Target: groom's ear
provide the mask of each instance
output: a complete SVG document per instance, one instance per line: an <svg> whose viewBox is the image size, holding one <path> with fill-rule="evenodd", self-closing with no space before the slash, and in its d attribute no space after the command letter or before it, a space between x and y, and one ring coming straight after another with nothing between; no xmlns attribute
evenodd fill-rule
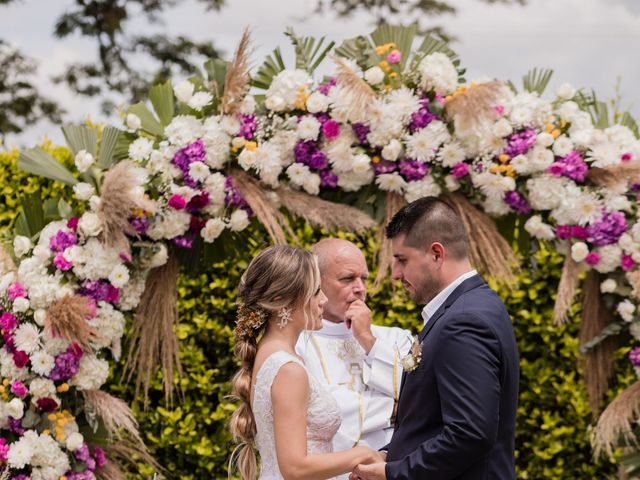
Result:
<svg viewBox="0 0 640 480"><path fill-rule="evenodd" d="M428 247L427 255L433 260L437 262L443 262L446 257L446 252L444 246L439 242L434 242Z"/></svg>

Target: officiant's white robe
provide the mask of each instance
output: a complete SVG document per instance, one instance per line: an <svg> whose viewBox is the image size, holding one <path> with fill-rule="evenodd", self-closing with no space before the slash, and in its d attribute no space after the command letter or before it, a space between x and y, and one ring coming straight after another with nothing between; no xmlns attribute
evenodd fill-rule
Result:
<svg viewBox="0 0 640 480"><path fill-rule="evenodd" d="M344 450L357 445L366 445L376 450L389 442L393 431L390 421L400 388L402 374L401 357L409 351L412 341L411 332L395 327L384 327L372 325L372 333L377 339L368 356L344 323L334 323L323 319L323 328L316 331L304 332L300 337L296 346L297 353L303 357L307 369L324 384L337 401L342 411L342 424L333 441L334 451Z"/></svg>

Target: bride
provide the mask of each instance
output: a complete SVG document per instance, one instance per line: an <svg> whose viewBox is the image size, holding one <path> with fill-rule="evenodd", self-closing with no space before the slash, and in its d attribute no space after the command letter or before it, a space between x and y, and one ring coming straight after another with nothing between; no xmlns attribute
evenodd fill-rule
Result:
<svg viewBox="0 0 640 480"><path fill-rule="evenodd" d="M357 464L375 462L379 455L368 447L359 447L332 453L332 438L340 426L341 416L337 403L307 371L302 361L295 353L294 347L301 332L321 328L322 307L327 300L320 288L320 276L315 256L303 249L281 245L265 249L252 260L241 279L238 291L239 307L237 320L235 354L242 366L232 380L233 393L241 404L231 417L230 430L238 445L231 456L229 474L236 468L242 480L256 479L257 463L254 441L261 456L260 479L327 479L352 470Z"/></svg>

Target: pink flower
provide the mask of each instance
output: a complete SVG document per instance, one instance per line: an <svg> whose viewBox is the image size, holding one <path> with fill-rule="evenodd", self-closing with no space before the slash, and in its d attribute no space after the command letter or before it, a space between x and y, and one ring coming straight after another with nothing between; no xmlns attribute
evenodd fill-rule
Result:
<svg viewBox="0 0 640 480"><path fill-rule="evenodd" d="M398 63L401 61L401 55L400 51L396 50L394 50L388 54L386 58L388 62L393 64Z"/></svg>
<svg viewBox="0 0 640 480"><path fill-rule="evenodd" d="M17 396L21 398L23 398L27 395L28 391L24 384L21 381L17 380L11 385L11 392L13 393Z"/></svg>
<svg viewBox="0 0 640 480"><path fill-rule="evenodd" d="M18 282L14 282L7 290L8 296L11 301L15 300L17 298L21 297L25 297L27 296L25 288Z"/></svg>
<svg viewBox="0 0 640 480"><path fill-rule="evenodd" d="M469 165L463 162L458 162L452 167L451 174L457 179L461 178L465 176L469 173Z"/></svg>
<svg viewBox="0 0 640 480"><path fill-rule="evenodd" d="M621 264L622 268L624 271L628 271L632 269L634 267L635 263L631 255L622 255L621 260Z"/></svg>
<svg viewBox="0 0 640 480"><path fill-rule="evenodd" d="M79 217L71 217L67 222L67 228L69 228L73 230L77 230L77 228L79 221Z"/></svg>
<svg viewBox="0 0 640 480"><path fill-rule="evenodd" d="M131 254L128 253L124 251L123 251L119 253L119 257L123 262L127 263L131 263L133 259L131 255Z"/></svg>
<svg viewBox="0 0 640 480"><path fill-rule="evenodd" d="M73 266L73 264L65 259L62 253L58 253L55 257L53 262L56 267L60 270L62 271L66 271L70 270Z"/></svg>
<svg viewBox="0 0 640 480"><path fill-rule="evenodd" d="M171 207L177 210L181 210L185 208L187 204L186 200L183 196L176 194L169 199L168 204Z"/></svg>
<svg viewBox="0 0 640 480"><path fill-rule="evenodd" d="M601 258L600 254L596 252L590 252L584 259L585 263L591 266L595 266L596 265L600 262Z"/></svg>
<svg viewBox="0 0 640 480"><path fill-rule="evenodd" d="M327 139L332 140L338 137L340 133L340 124L333 120L329 120L323 124L322 129L323 134Z"/></svg>
<svg viewBox="0 0 640 480"><path fill-rule="evenodd" d="M500 115L502 115L504 112L504 106L500 105L496 105L494 108L495 111Z"/></svg>
<svg viewBox="0 0 640 480"><path fill-rule="evenodd" d="M90 309L89 313L88 314L88 318L86 319L90 319L95 318L95 317L97 314L97 308L96 304L94 300L91 300L88 305Z"/></svg>
<svg viewBox="0 0 640 480"><path fill-rule="evenodd" d="M15 364L17 368L22 368L26 366L30 359L26 352L20 350L16 350L13 354L13 359Z"/></svg>
<svg viewBox="0 0 640 480"><path fill-rule="evenodd" d="M628 152L626 152L621 156L621 160L626 162L632 160L632 153Z"/></svg>
<svg viewBox="0 0 640 480"><path fill-rule="evenodd" d="M18 322L16 318L12 313L8 312L4 312L0 317L0 327L7 332L11 332L13 330L18 326Z"/></svg>

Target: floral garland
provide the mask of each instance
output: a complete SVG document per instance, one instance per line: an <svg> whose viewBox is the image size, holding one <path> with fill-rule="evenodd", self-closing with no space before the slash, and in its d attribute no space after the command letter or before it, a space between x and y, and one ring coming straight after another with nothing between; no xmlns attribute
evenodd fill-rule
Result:
<svg viewBox="0 0 640 480"><path fill-rule="evenodd" d="M639 296L640 230L637 197L640 185L623 172L615 183L600 183L598 173L634 166L640 159L640 141L629 126L597 127L582 103L581 94L568 84L561 86L551 102L530 91L517 93L498 81L464 85L453 54L448 48L405 50L389 39L362 46L347 59L338 59L338 74L315 84L309 68L283 69L273 75L264 96L243 95L233 111L222 112L217 92L200 79L181 81L168 94L172 114L160 124L145 107L129 110L121 136L128 145L127 161L114 166L100 162L97 150L75 148L75 166L83 181L69 181L85 213L49 223L36 237L16 236L12 247L20 266L0 279L0 309L3 345L0 351L0 470L4 464L12 480L94 479L108 460L102 448L86 443L84 433L97 430L96 417L87 413L93 407L77 393L99 390L108 377L110 359L119 359L125 318L138 306L149 270L165 265L171 252L190 250L198 243L213 244L225 231L242 232L256 216L228 173L233 168L243 169L273 192L285 185L314 196L376 189L401 195L408 202L424 196L461 192L494 218L514 213L525 219L524 228L533 238L554 243L584 269L602 273L601 291L617 313L616 324L640 338ZM135 207L124 211L126 245L109 241L115 222L108 206L116 202ZM111 184L123 181L121 188L107 185L105 172L121 167ZM640 369L640 346L629 357Z"/></svg>

